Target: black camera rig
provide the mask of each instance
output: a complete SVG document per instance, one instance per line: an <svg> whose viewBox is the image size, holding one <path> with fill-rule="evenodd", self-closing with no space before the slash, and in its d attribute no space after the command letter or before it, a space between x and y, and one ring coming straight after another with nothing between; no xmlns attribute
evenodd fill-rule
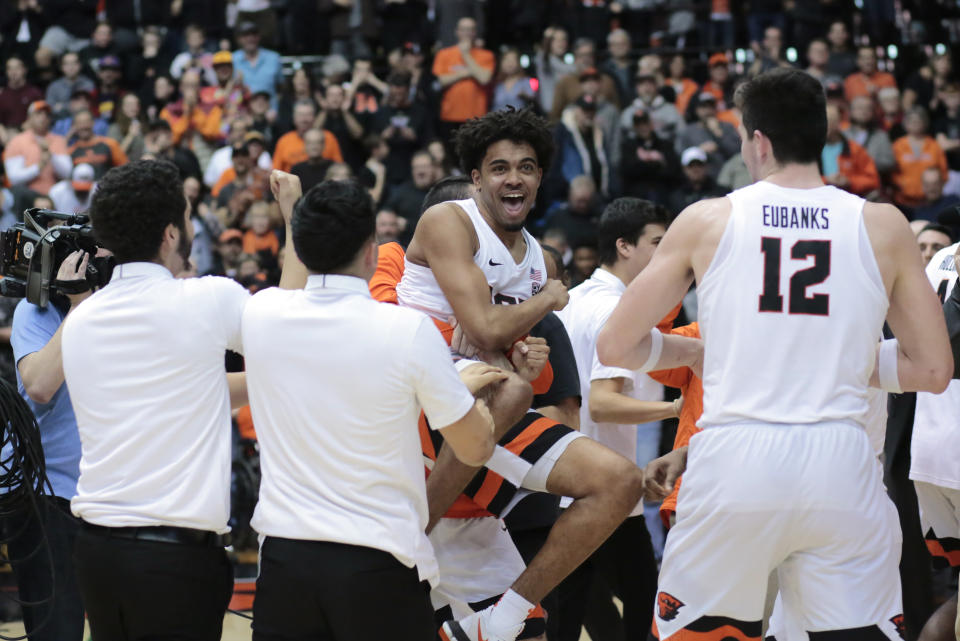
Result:
<svg viewBox="0 0 960 641"><path fill-rule="evenodd" d="M114 261L112 257L96 257L98 247L87 214L72 214L44 209L33 208L25 210L23 220L0 234L0 294L9 297L25 297L30 302L45 309L52 295L57 293L70 294L102 287L110 280ZM78 250L86 251L90 256L83 281L57 281L56 277L61 264L67 256Z"/></svg>

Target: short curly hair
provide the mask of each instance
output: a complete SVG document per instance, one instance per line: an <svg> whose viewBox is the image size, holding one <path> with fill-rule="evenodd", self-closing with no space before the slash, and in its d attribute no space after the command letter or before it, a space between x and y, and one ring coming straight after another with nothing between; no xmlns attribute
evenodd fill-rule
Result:
<svg viewBox="0 0 960 641"><path fill-rule="evenodd" d="M97 243L112 252L118 263L155 260L158 255L164 231L170 223L186 234L184 213L186 208L182 179L174 163L162 160L139 160L109 170L98 183L91 204L89 212Z"/></svg>
<svg viewBox="0 0 960 641"><path fill-rule="evenodd" d="M545 174L551 165L555 150L555 144L549 123L530 108L518 110L509 106L507 109L488 113L481 117L472 119L463 124L455 133L455 147L461 163L461 168L465 174L469 175L473 169L479 169L489 147L502 140L508 140L518 143L528 143L534 150L540 167Z"/></svg>

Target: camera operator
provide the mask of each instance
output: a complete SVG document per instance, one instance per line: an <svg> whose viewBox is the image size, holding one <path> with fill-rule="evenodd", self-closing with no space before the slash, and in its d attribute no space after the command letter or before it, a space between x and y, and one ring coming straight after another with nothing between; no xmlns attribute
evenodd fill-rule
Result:
<svg viewBox="0 0 960 641"><path fill-rule="evenodd" d="M3 525L23 607L25 629L30 640L80 641L83 635L84 613L73 567L72 552L80 522L70 512L70 500L76 493L81 450L76 420L64 378L61 356L61 338L64 319L89 295L90 291L73 295L53 295L49 304L42 308L24 299L18 303L14 313L10 340L16 364L18 390L36 417L40 430L47 473L54 495L39 497L37 514L30 512L5 519ZM57 279L65 281L83 280L90 256L78 250L68 255L59 268ZM49 553L44 548L44 535Z"/></svg>
<svg viewBox="0 0 960 641"><path fill-rule="evenodd" d="M68 318L63 331L63 366L77 418L82 454L81 473L71 509L83 520L75 549L77 576L93 638L99 641L140 638L219 639L233 584L233 573L226 554L230 497L231 433L230 409L247 404L245 375L225 373L224 358L227 349L242 353L240 319L248 294L237 282L221 277L174 279L188 266L193 230L178 169L170 162L141 160L109 170L99 183L89 212L98 243L113 252L116 262L111 281Z"/></svg>

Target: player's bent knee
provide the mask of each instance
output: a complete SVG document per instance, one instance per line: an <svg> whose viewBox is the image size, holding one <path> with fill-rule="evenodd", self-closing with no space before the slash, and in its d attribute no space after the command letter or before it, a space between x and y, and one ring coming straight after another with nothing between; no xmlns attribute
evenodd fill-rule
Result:
<svg viewBox="0 0 960 641"><path fill-rule="evenodd" d="M547 488L550 493L563 495L578 499L594 496L602 496L634 505L639 501L643 493L643 471L626 458L603 445L589 438L578 438L571 443L557 461L547 480Z"/></svg>

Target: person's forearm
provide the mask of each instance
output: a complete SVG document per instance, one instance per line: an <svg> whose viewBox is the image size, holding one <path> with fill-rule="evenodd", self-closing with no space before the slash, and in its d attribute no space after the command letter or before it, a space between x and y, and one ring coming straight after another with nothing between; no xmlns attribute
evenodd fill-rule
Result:
<svg viewBox="0 0 960 641"><path fill-rule="evenodd" d="M554 301L547 296L537 295L519 304L509 305L490 304L479 324L473 324L473 319L461 321L466 336L471 343L484 350L506 350L518 339L527 333L554 308Z"/></svg>
<svg viewBox="0 0 960 641"><path fill-rule="evenodd" d="M344 109L343 114L344 120L347 127L348 131L353 139L358 140L362 139L364 132L362 125L357 120L352 113Z"/></svg>
<svg viewBox="0 0 960 641"><path fill-rule="evenodd" d="M0 330L0 344L4 344L9 345L11 340L12 334L12 327L2 327Z"/></svg>
<svg viewBox="0 0 960 641"><path fill-rule="evenodd" d="M39 163L26 167L24 157L15 157L6 161L4 166L7 178L13 186L14 185L29 183L39 175L41 168Z"/></svg>
<svg viewBox="0 0 960 641"><path fill-rule="evenodd" d="M437 77L442 88L446 88L451 85L471 75L468 71L464 70L458 71Z"/></svg>
<svg viewBox="0 0 960 641"><path fill-rule="evenodd" d="M306 284L308 273L306 268L297 255L293 245L293 238L292 225L287 223L285 231L286 244L282 251L284 251L284 264L280 278L279 287L285 289L302 289Z"/></svg>
<svg viewBox="0 0 960 641"><path fill-rule="evenodd" d="M598 423L637 424L677 417L675 404L671 402L638 400L625 395L607 391L591 391L589 399L589 407L591 419Z"/></svg>
<svg viewBox="0 0 960 641"><path fill-rule="evenodd" d="M644 368L651 355L653 344L652 334L649 333L634 345L618 345L616 338L606 343L601 339L598 343L598 354L601 364L633 370ZM698 362L702 356L702 340L672 335L662 335L663 344L661 354L655 363L650 364L649 370L660 370L693 365Z"/></svg>
<svg viewBox="0 0 960 641"><path fill-rule="evenodd" d="M470 53L471 52L462 52L462 56L469 72L469 75L482 85L489 83L492 76L492 71L484 68L477 64Z"/></svg>
<svg viewBox="0 0 960 641"><path fill-rule="evenodd" d="M22 358L17 365L27 395L35 402L42 404L49 403L58 390L63 384L65 379L63 369L61 344L63 323L43 348Z"/></svg>

